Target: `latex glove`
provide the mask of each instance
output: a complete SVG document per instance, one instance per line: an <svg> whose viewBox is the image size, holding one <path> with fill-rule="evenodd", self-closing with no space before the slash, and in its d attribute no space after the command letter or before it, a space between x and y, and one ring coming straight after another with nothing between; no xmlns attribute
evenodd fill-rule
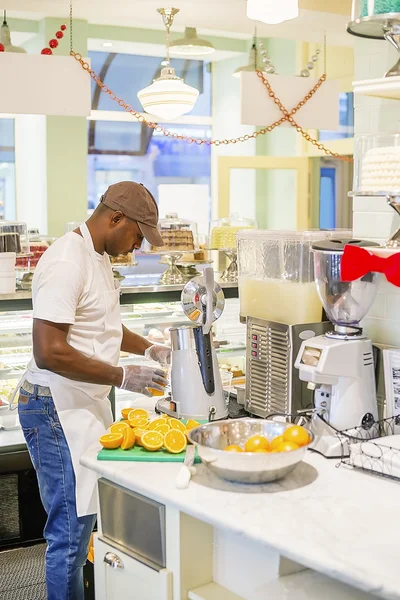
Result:
<svg viewBox="0 0 400 600"><path fill-rule="evenodd" d="M163 392L168 383L163 370L144 366L134 365L122 366L124 374L122 383L120 387L125 390L144 394L145 395L151 397L152 395L148 388L155 389Z"/></svg>
<svg viewBox="0 0 400 600"><path fill-rule="evenodd" d="M145 358L158 362L163 365L169 365L171 361L171 351L170 347L162 345L152 345L146 349L144 354Z"/></svg>

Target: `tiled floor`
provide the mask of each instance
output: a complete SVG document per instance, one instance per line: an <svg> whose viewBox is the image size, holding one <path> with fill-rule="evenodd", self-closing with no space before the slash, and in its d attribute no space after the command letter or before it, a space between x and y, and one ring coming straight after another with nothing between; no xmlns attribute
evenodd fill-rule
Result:
<svg viewBox="0 0 400 600"><path fill-rule="evenodd" d="M45 544L41 544L29 547L0 552L0 600L46 600L45 571L44 562L45 548Z"/></svg>

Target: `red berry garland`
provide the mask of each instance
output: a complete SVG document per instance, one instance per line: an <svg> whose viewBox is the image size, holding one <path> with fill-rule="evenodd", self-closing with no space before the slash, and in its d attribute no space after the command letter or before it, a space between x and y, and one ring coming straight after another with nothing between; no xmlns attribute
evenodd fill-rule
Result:
<svg viewBox="0 0 400 600"><path fill-rule="evenodd" d="M41 54L46 55L52 55L53 53L51 49L53 49L57 48L59 44L58 40L62 39L64 36L63 31L67 30L67 26L64 24L60 26L60 30L58 30L55 34L55 38L51 39L49 42L49 47L43 48L41 52ZM3 49L1 49L2 44L0 44L0 51L4 51L4 47L3 45Z"/></svg>
<svg viewBox="0 0 400 600"><path fill-rule="evenodd" d="M5 52L5 48L3 44L1 42L0 44L0 52Z"/></svg>

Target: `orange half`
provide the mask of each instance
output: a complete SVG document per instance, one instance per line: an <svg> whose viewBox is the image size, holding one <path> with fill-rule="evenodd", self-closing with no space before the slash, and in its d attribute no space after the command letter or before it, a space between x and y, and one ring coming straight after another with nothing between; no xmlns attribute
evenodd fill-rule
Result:
<svg viewBox="0 0 400 600"><path fill-rule="evenodd" d="M166 433L164 437L164 447L169 453L176 454L180 453L184 451L187 445L187 439L185 433L177 429L172 429Z"/></svg>
<svg viewBox="0 0 400 600"><path fill-rule="evenodd" d="M200 424L198 421L191 419L189 419L186 424L186 430L190 430L200 426Z"/></svg>
<svg viewBox="0 0 400 600"><path fill-rule="evenodd" d="M161 433L156 430L146 431L142 434L141 439L141 445L146 449L150 451L156 451L161 449L164 441L164 437Z"/></svg>
<svg viewBox="0 0 400 600"><path fill-rule="evenodd" d="M133 409L131 408L128 414L128 418L129 420L133 419L137 417L145 418L149 421L149 415L148 411L142 408L137 408Z"/></svg>
<svg viewBox="0 0 400 600"><path fill-rule="evenodd" d="M100 444L105 448L110 449L115 449L121 446L121 444L123 440L123 434L121 433L110 433L102 436L99 440Z"/></svg>
<svg viewBox="0 0 400 600"><path fill-rule="evenodd" d="M110 433L123 433L126 429L130 429L130 428L129 424L123 421L121 422L112 424L110 428Z"/></svg>
<svg viewBox="0 0 400 600"><path fill-rule="evenodd" d="M132 448L135 444L135 432L133 428L128 427L122 432L123 434L123 440L121 444L121 449L124 450L128 450Z"/></svg>
<svg viewBox="0 0 400 600"><path fill-rule="evenodd" d="M177 419L173 418L170 418L169 420L169 424L172 430L173 429L179 430L182 432L184 432L186 428L186 427L182 422Z"/></svg>

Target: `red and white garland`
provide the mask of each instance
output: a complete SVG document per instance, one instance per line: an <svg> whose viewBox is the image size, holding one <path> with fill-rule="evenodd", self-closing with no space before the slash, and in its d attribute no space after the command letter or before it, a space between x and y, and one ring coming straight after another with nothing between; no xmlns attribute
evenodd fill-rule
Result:
<svg viewBox="0 0 400 600"><path fill-rule="evenodd" d="M46 55L51 55L53 54L52 49L58 48L59 42L58 40L60 40L64 37L64 33L63 33L67 28L68 27L64 24L60 26L60 30L58 30L55 34L55 38L51 39L49 42L49 47L46 47L42 49L41 54ZM5 48L3 44L1 42L0 44L0 52L5 52Z"/></svg>

